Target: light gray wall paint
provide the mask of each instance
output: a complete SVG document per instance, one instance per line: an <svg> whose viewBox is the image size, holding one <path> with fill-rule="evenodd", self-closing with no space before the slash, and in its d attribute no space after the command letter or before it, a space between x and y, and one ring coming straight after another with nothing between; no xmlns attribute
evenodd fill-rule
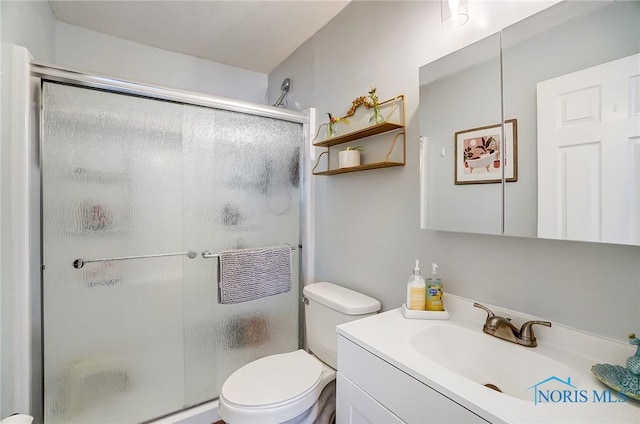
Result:
<svg viewBox="0 0 640 424"><path fill-rule="evenodd" d="M353 2L269 75L270 99L276 98L283 77L292 78L290 108L317 107L318 123L324 122L324 113L348 108L354 98L367 93L370 83L375 83L381 99L407 94L407 165L402 167L315 178L316 230L315 279L336 282L378 298L386 309L399 307L406 297L406 284L415 257L425 263L436 262L448 292L524 312L587 331L621 340L640 327L640 248L636 247L462 234L419 230L418 100L419 96L418 67L492 33L547 6L539 2L493 2L481 13L471 11L471 21L458 31L446 31L440 27L438 2L382 2Z"/></svg>
<svg viewBox="0 0 640 424"><path fill-rule="evenodd" d="M267 87L267 75L265 74L140 44L109 35L62 23L56 23L56 55L55 62L60 65L165 86L212 94L265 104Z"/></svg>

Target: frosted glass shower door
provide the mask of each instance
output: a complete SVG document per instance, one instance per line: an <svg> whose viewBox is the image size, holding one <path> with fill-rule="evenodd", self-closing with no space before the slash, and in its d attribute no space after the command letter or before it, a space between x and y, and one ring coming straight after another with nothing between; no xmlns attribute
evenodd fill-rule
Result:
<svg viewBox="0 0 640 424"><path fill-rule="evenodd" d="M300 158L303 135L303 124L231 111L182 104L46 82L43 87L42 141L43 245L43 304L45 423L132 423L146 421L217 398L224 380L238 368L259 357L298 349L298 329L300 249ZM286 245L292 246L291 291L231 306L218 304L218 260L204 258L202 253L233 249Z"/></svg>
<svg viewBox="0 0 640 424"><path fill-rule="evenodd" d="M141 422L182 408L184 404L183 260L182 256L90 262L77 269L73 261L182 252L182 123L183 105L46 82L43 87L42 144L43 242L43 308L45 419L46 423L112 423Z"/></svg>
<svg viewBox="0 0 640 424"><path fill-rule="evenodd" d="M298 331L300 240L300 158L303 135L303 125L275 119L216 109L185 105L184 122L184 244L214 253L229 249L262 247L289 244L296 249L292 252L292 288L290 292L238 304L218 305L217 291L218 261L214 258L184 263L185 285L185 393L188 406L204 399L217 397L226 378L238 368L253 360L267 355L295 350L298 346Z"/></svg>

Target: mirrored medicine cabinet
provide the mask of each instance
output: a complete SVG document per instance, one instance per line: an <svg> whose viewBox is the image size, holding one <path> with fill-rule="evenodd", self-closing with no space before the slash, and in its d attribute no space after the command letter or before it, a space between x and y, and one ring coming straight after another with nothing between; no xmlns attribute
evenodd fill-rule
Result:
<svg viewBox="0 0 640 424"><path fill-rule="evenodd" d="M594 2L564 1L475 43L420 68L421 200L421 227L444 231L640 245L640 1Z"/></svg>

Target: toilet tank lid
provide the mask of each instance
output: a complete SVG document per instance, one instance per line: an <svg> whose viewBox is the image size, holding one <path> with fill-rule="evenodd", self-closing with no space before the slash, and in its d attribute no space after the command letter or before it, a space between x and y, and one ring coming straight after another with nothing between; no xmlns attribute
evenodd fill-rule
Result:
<svg viewBox="0 0 640 424"><path fill-rule="evenodd" d="M303 293L306 297L326 306L348 315L358 315L372 313L380 310L381 306L379 301L366 295L329 282L318 282L304 286Z"/></svg>

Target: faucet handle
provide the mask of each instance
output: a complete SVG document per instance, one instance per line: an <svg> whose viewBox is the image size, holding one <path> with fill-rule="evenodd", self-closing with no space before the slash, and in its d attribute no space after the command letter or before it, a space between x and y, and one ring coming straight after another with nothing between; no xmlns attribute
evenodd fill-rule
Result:
<svg viewBox="0 0 640 424"><path fill-rule="evenodd" d="M490 318L495 317L495 314L488 308L476 302L472 305L475 307L482 309L486 311L488 315L487 317L487 321Z"/></svg>
<svg viewBox="0 0 640 424"><path fill-rule="evenodd" d="M537 344L535 336L532 328L534 324L543 325L551 328L551 322L545 321L539 321L533 320L535 321L529 321L524 323L521 327L519 337L524 341L530 342L532 347L535 347Z"/></svg>
<svg viewBox="0 0 640 424"><path fill-rule="evenodd" d="M485 323L483 327L483 331L487 332L487 331L491 332L496 330L498 326L499 321L504 319L496 316L493 311L486 307L476 302L472 306L485 310L487 313L487 318L485 319Z"/></svg>

